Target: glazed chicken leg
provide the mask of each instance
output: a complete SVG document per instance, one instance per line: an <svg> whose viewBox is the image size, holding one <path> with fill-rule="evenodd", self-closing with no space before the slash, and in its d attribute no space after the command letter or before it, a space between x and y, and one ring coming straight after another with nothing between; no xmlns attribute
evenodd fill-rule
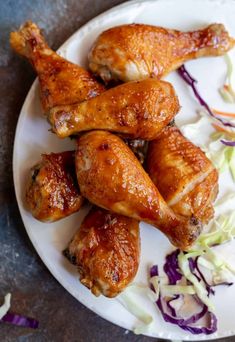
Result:
<svg viewBox="0 0 235 342"><path fill-rule="evenodd" d="M222 24L213 24L203 29L190 32L184 32L153 26L141 24L132 24L115 27L107 30L100 35L94 44L89 54L89 66L92 71L100 76L104 81L108 82L113 79L127 81L142 79L154 76L160 78L166 75L171 71L176 69L186 61L204 56L218 56L224 54L235 45L235 40L230 37Z"/></svg>
<svg viewBox="0 0 235 342"><path fill-rule="evenodd" d="M78 145L76 155L76 169L78 181L82 195L87 198L91 202L99 206L117 213L153 224L166 234L173 244L183 249L187 248L192 244L199 234L201 227L197 220L193 217L188 220L175 214L167 205L161 196L157 189L132 152L119 137L104 131L94 131L83 135L78 141Z"/></svg>
<svg viewBox="0 0 235 342"><path fill-rule="evenodd" d="M60 105L69 104L82 101L89 98L96 96L104 91L104 87L96 81L92 75L84 69L66 60L50 49L36 24L35 24L28 20L18 31L10 33L10 43L13 49L19 54L27 58L32 64L39 78L42 105L45 112L56 105Z"/></svg>
<svg viewBox="0 0 235 342"><path fill-rule="evenodd" d="M45 222L53 222L66 217L78 211L81 207L85 199L81 196L76 176L75 165L75 151L65 151L67 152L44 154L42 155L42 159L31 168L25 194L26 204L28 209L36 219ZM143 164L143 144L139 146L134 144L133 150ZM132 141L127 143L134 143Z"/></svg>
<svg viewBox="0 0 235 342"><path fill-rule="evenodd" d="M55 133L62 138L79 133L83 131L95 129L102 129L120 133L130 138L140 138L148 140L154 139L165 125L170 122L179 110L179 103L173 87L170 83L153 79L148 79L141 81L130 82L108 90L95 98L89 100L79 104L60 106L51 109L49 116L49 120Z"/></svg>
<svg viewBox="0 0 235 342"><path fill-rule="evenodd" d="M29 210L36 219L46 222L53 222L68 216L73 213L79 210L83 203L83 199L80 193L76 178L74 152L70 151L67 152L46 154L42 155L42 160L31 169L30 175L26 189L26 203Z"/></svg>
<svg viewBox="0 0 235 342"><path fill-rule="evenodd" d="M166 127L156 140L150 142L147 155L147 171L150 177L158 188L161 194L167 203L176 213L190 218L192 215L204 223L207 223L213 216L214 212L212 204L216 197L218 192L218 173L210 161L201 150L185 138L177 127Z"/></svg>
<svg viewBox="0 0 235 342"><path fill-rule="evenodd" d="M81 283L90 289L97 296L102 294L108 297L113 297L125 289L126 286L132 281L136 274L139 265L140 245L139 224L136 220L98 208L93 208L86 216L81 226L73 238L64 254L78 267Z"/></svg>

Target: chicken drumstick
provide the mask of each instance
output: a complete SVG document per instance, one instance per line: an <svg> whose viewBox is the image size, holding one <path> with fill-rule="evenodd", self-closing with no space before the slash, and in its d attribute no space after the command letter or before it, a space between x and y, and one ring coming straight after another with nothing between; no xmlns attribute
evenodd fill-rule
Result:
<svg viewBox="0 0 235 342"><path fill-rule="evenodd" d="M210 161L201 150L185 138L177 127L171 127L167 126L155 140L150 142L147 154L147 171L150 177L159 190L161 194L169 206L173 209L175 213L188 217L194 216L204 223L207 223L213 216L214 212L212 204L216 197L218 192L218 173Z"/></svg>
<svg viewBox="0 0 235 342"><path fill-rule="evenodd" d="M41 101L43 108L45 112L56 105L60 105L69 104L82 101L89 98L96 96L106 89L98 83L91 74L81 67L68 61L49 48L37 25L30 21L28 21L17 31L11 33L10 38L11 47L19 54L25 57L30 61L39 77Z"/></svg>
<svg viewBox="0 0 235 342"><path fill-rule="evenodd" d="M32 167L26 190L26 203L28 208L34 217L39 220L45 222L53 222L68 216L79 210L83 203L83 198L80 193L76 178L74 155L74 151L66 151L68 152L45 154L42 155L42 160L33 167Z"/></svg>
<svg viewBox="0 0 235 342"><path fill-rule="evenodd" d="M101 207L126 216L147 222L154 225L167 235L173 244L183 249L187 249L195 240L199 234L201 226L197 220L193 217L186 219L177 215L168 207L155 186L134 155L131 151L120 138L110 133L103 131L93 131L83 135L78 141L78 145L75 159L76 161L76 169L78 181L82 195L87 198L91 202Z"/></svg>
<svg viewBox="0 0 235 342"><path fill-rule="evenodd" d="M139 138L149 140L154 139L158 134L173 118L179 110L179 103L173 87L170 83L153 79L148 79L141 81L129 82L108 90L95 98L76 104L64 106L59 106L51 109L49 116L49 120L55 133L62 138L84 131L95 129L100 129L112 131L120 133L130 138Z"/></svg>
<svg viewBox="0 0 235 342"><path fill-rule="evenodd" d="M160 78L166 75L171 71L176 69L186 61L204 56L216 56L223 55L235 45L235 40L231 38L225 28L222 24L213 24L203 29L190 32L184 32L153 26L141 24L132 24L115 27L104 31L98 38L94 44L89 54L89 66L92 71L100 76L103 80L107 82L113 79L125 81L137 80L153 76Z"/></svg>
<svg viewBox="0 0 235 342"><path fill-rule="evenodd" d="M98 208L92 208L85 218L81 226L73 238L65 252L65 254L78 268L81 283L90 289L97 296L102 294L108 297L114 297L124 290L127 285L132 281L138 269L140 252L140 245L139 222L133 219Z"/></svg>

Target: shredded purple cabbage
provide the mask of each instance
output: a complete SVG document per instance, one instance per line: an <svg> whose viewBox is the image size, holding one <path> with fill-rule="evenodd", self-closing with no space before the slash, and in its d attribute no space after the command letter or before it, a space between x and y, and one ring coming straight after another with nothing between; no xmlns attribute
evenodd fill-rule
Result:
<svg viewBox="0 0 235 342"><path fill-rule="evenodd" d="M231 127L235 127L235 125L230 122L224 120L220 118L215 115L214 114L207 103L206 102L201 96L198 91L196 87L197 80L194 79L189 73L186 69L184 65L182 65L179 69L178 67L178 72L179 74L186 83L191 87L193 91L195 96L199 102L201 106L203 106L206 110L210 116L211 116L217 120L225 126Z"/></svg>
<svg viewBox="0 0 235 342"><path fill-rule="evenodd" d="M221 142L222 143L227 146L234 147L235 147L235 141L227 141L222 139L220 140Z"/></svg>
<svg viewBox="0 0 235 342"><path fill-rule="evenodd" d="M199 334L203 333L208 335L214 333L217 329L217 319L215 315L209 311L207 306L201 302L201 301L198 297L194 295L195 299L202 308L201 311L185 319L177 316L176 311L171 304L171 302L179 298L180 296L175 294L173 298L167 300L161 296L161 293L159 293L159 297L156 303L165 321L179 326L183 330L191 332L193 334ZM178 256L180 252L178 249L166 256L166 261L163 267L166 274L167 274L170 285L175 285L183 276L179 273ZM200 278L202 273L199 269L197 264L198 258L195 259L189 258L189 266L191 271L200 281L204 281L207 285L205 278ZM202 327L192 326L190 325L196 323L203 317L207 314L209 321L209 327ZM158 267L159 266L155 265L150 268L150 277L157 276L159 275ZM166 312L163 306L163 300L166 306L170 313ZM211 292L211 288L208 283L208 297ZM199 274L199 275L194 274L195 269ZM151 286L151 290L155 291L153 286Z"/></svg>
<svg viewBox="0 0 235 342"><path fill-rule="evenodd" d="M153 265L150 270L150 276L151 278L155 276L158 276L159 274L158 270L158 266L157 265Z"/></svg>
<svg viewBox="0 0 235 342"><path fill-rule="evenodd" d="M178 262L178 256L180 252L180 250L178 249L166 256L166 261L163 267L164 270L168 277L169 283L171 285L175 285L179 279L180 280L182 278L182 274L180 272Z"/></svg>
<svg viewBox="0 0 235 342"><path fill-rule="evenodd" d="M180 328L193 334L204 334L208 335L214 333L217 329L217 319L214 313L210 312L208 308L201 300L197 295L193 295L194 299L201 308L199 312L194 314L187 318L183 318L178 316L176 309L170 304L174 301L178 299L184 295L178 295L176 294L169 299L169 297L162 297L160 290L158 299L156 303L165 321L179 326ZM170 254L166 256L166 260L163 268L168 278L168 283L171 285L176 285L179 280L181 280L182 276L178 263L178 256L181 250L177 249ZM204 283L208 293L208 297L215 294L213 287L216 286L223 285L230 286L234 284L231 282L223 282L219 284L214 285L210 285L207 281L205 277L199 267L198 263L199 255L195 258L190 258L188 259L190 271L199 281ZM150 270L150 277L157 276L159 275L158 265L153 265ZM203 317L207 318L208 326L197 326L191 325L198 322ZM151 284L151 289L155 292L154 288ZM186 283L191 284L189 281Z"/></svg>
<svg viewBox="0 0 235 342"><path fill-rule="evenodd" d="M198 261L199 257L198 255L195 259L195 260L192 259L195 265L195 269L196 269L200 277L199 279L203 281L205 285L209 296L210 294L215 295L215 289L214 291L213 287L218 286L232 286L233 284L233 282L223 282L216 284L214 284L210 285L206 280L198 265ZM197 275L195 274L194 274L195 276Z"/></svg>
<svg viewBox="0 0 235 342"><path fill-rule="evenodd" d="M171 314L173 317L177 317L176 311L175 309L171 304L171 302L176 300L180 298L180 295L175 295L175 296L167 301L166 300L166 304L171 313Z"/></svg>
<svg viewBox="0 0 235 342"><path fill-rule="evenodd" d="M210 294L215 295L215 292L213 288L212 289L212 285L209 284L205 278L198 265L198 261L199 257L200 256L196 257L194 261L195 263L195 268L199 275L199 279L203 281L206 287L206 289L208 293L208 298Z"/></svg>
<svg viewBox="0 0 235 342"><path fill-rule="evenodd" d="M199 282L201 281L201 278L195 273L196 267L196 263L194 259L193 258L189 258L188 260L189 264L189 267L192 274L196 277Z"/></svg>
<svg viewBox="0 0 235 342"><path fill-rule="evenodd" d="M202 310L198 313L193 315L187 319L173 317L166 313L163 308L161 295L159 295L159 297L156 303L165 321L179 326L182 329L190 332L193 334L199 334L203 333L208 335L214 333L217 329L217 320L216 316L212 313L208 311L208 307L204 304ZM209 323L209 327L201 327L191 326L191 324L198 322L201 318L205 316L206 314L208 315L210 324Z"/></svg>
<svg viewBox="0 0 235 342"><path fill-rule="evenodd" d="M37 329L39 325L39 322L35 319L21 315L14 313L8 312L0 321L0 322L4 322L19 326L24 327L35 329Z"/></svg>
<svg viewBox="0 0 235 342"><path fill-rule="evenodd" d="M235 283L231 282L220 282L222 283L214 284L213 287L218 286L228 286L229 287L233 285Z"/></svg>

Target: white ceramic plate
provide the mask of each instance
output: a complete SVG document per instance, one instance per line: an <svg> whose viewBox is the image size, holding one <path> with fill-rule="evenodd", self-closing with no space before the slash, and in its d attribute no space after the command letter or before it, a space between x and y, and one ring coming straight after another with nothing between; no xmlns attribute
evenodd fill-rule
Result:
<svg viewBox="0 0 235 342"><path fill-rule="evenodd" d="M117 299L108 299L101 296L97 299L83 286L79 283L76 269L62 256L61 251L65 248L84 217L86 210L82 210L78 213L56 223L50 224L41 223L36 220L25 210L24 203L25 181L31 166L40 159L41 153L57 152L75 148L70 139L60 140L48 131L49 126L42 114L38 93L38 82L35 81L28 94L20 114L15 138L13 168L16 194L21 215L28 234L38 253L55 278L79 301L102 317L126 329L133 329L136 323L136 319L122 307ZM91 45L100 32L110 27L126 23L138 22L186 30L191 30L215 22L223 22L231 34L235 37L235 1L183 0L159 0L157 1L140 1L128 2L109 11L97 17L76 32L59 50L62 55L68 59L83 66L87 64L87 53ZM148 334L152 336L177 340L191 340L216 338L235 334L234 318L235 314L235 286L227 289L217 289L217 294L214 299L218 321L218 332L210 336L188 334L173 325L164 322L154 305L146 299L142 303L154 318L154 324ZM217 89L223 82L226 68L222 58L206 58L187 63L188 68L195 77L199 80L201 92L209 103L218 108L234 112L234 105L225 105L218 95ZM160 232L148 225L141 223L141 261L136 280L147 284L147 270L150 265L157 263L161 265L166 255L172 248L167 240ZM182 106L181 111L176 120L179 125L195 120L198 105L188 88L176 73L172 73L167 79L171 81L175 87ZM220 180L220 195L228 190L235 189L229 174L224 173ZM198 132L203 140L207 134L207 129L203 132ZM234 246L229 245L230 251L234 253Z"/></svg>

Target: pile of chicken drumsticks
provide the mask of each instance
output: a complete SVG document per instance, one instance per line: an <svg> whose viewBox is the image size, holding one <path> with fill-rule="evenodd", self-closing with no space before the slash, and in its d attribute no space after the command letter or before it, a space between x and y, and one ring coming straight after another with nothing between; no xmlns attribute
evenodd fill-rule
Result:
<svg viewBox="0 0 235 342"><path fill-rule="evenodd" d="M217 56L225 54L235 43L222 24L213 24L203 29L191 32L183 32L142 24L123 25L109 29L101 34L95 42L88 56L90 72L66 60L50 49L36 24L28 21L17 31L11 33L10 42L13 49L30 61L39 78L41 105L54 133L60 138L77 136L77 146L76 151L46 154L42 155L42 159L31 169L30 178L26 188L26 203L33 216L38 220L54 222L78 211L86 200L94 205L88 214L66 250L66 255L78 268L81 283L89 288L96 295L102 294L108 297L114 297L124 289L134 278L138 269L140 250L139 221L144 221L159 229L168 237L172 244L184 250L190 247L198 237L203 227L214 215L213 204L218 192L218 172L202 151L184 137L174 123L174 117L179 111L180 105L172 84L160 79L188 60L205 56ZM143 165L138 158L146 148L146 141L149 142ZM120 82L117 86L108 88L109 81Z"/></svg>

